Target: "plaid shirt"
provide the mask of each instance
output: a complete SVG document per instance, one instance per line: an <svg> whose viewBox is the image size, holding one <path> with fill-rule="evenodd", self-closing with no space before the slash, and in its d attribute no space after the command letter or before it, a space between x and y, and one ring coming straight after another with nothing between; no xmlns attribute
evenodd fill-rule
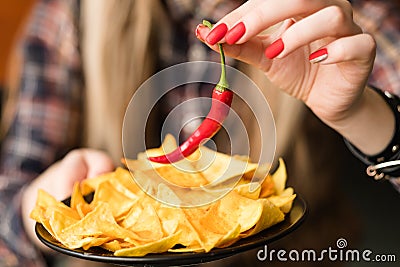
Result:
<svg viewBox="0 0 400 267"><path fill-rule="evenodd" d="M78 21L79 9L77 1L63 0L44 0L39 2L34 11L27 31L22 41L23 63L16 114L9 131L2 144L0 167L0 266L44 266L45 262L40 254L28 240L24 232L20 216L20 201L21 189L51 164L75 146L79 145L79 131L82 91L81 67L78 40ZM378 48L376 62L370 81L376 86L400 95L399 55L400 39L400 11L392 6L391 1L352 1L356 10L355 17L361 26L376 37ZM393 184L400 190L400 179L392 179ZM176 1L166 1L168 5L173 5ZM174 15L181 15L177 11ZM173 19L181 19L177 16Z"/></svg>
<svg viewBox="0 0 400 267"><path fill-rule="evenodd" d="M45 262L40 254L28 240L24 232L20 216L20 201L21 189L50 165L65 154L67 150L77 145L76 140L77 125L80 120L78 116L81 105L81 85L80 57L78 52L77 11L77 1L61 0L53 1L39 1L33 12L29 25L22 39L21 47L23 59L16 111L10 129L2 143L0 167L0 266L45 266Z"/></svg>

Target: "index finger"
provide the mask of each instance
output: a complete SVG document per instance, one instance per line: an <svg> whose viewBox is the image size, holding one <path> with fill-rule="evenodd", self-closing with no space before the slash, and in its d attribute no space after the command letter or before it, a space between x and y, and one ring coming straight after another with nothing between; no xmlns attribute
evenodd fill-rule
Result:
<svg viewBox="0 0 400 267"><path fill-rule="evenodd" d="M347 2L347 0L281 0L277 1L269 0L250 0L221 19L217 24L227 24L229 30L225 36L225 41L229 44L240 44L245 42L266 29L286 19L296 17L301 17L309 15L321 9L331 5L337 5L341 6L343 1Z"/></svg>

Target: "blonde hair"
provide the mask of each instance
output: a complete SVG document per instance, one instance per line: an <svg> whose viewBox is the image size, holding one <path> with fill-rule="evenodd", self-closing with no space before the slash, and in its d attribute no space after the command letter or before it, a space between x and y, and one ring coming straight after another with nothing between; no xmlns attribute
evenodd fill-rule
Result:
<svg viewBox="0 0 400 267"><path fill-rule="evenodd" d="M121 141L123 116L129 100L135 91L145 79L151 75L154 70L155 54L151 52L154 48L154 29L158 30L157 35L162 32L157 27L162 27L163 31L168 32L168 19L158 0L84 0L82 6L83 20L82 18L83 37L82 48L86 93L85 109L86 119L85 146L107 150L116 162L122 155L122 145ZM264 91L267 98L272 105L272 110L276 119L278 141L276 153L280 154L285 150L296 123L301 115L302 106L298 101L275 89L262 72L243 64L242 68ZM245 123L252 133L257 127L256 122L252 121ZM260 147L260 141L256 137L250 146ZM286 111L281 112L283 105ZM139 142L133 138L132 142Z"/></svg>
<svg viewBox="0 0 400 267"><path fill-rule="evenodd" d="M82 22L83 36L82 45L83 65L86 91L85 110L85 140L84 145L108 151L114 160L118 161L122 155L122 146L121 142L123 118L128 102L135 91L145 79L151 75L154 68L154 54L152 50L151 36L154 31L153 28L157 20L165 19L159 1L149 0L85 0L82 4Z"/></svg>

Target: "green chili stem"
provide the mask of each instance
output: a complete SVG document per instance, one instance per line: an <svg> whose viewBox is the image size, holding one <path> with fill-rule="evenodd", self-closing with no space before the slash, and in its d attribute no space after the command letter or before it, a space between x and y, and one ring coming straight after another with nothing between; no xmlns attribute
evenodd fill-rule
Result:
<svg viewBox="0 0 400 267"><path fill-rule="evenodd" d="M220 53L221 63L221 74L220 79L217 85L216 84L216 89L222 92L229 88L229 85L226 78L226 74L225 57L222 45L220 44L218 44L219 49ZM211 29L212 28L212 24L208 21L207 20L203 20L203 25L204 25Z"/></svg>

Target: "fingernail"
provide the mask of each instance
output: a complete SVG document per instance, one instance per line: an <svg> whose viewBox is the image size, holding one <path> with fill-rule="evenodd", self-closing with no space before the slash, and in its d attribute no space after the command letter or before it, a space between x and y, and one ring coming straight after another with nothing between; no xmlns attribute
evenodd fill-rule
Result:
<svg viewBox="0 0 400 267"><path fill-rule="evenodd" d="M202 24L198 24L195 31L196 36L199 40L204 41L204 40L201 35L200 33L201 29L203 29L207 27Z"/></svg>
<svg viewBox="0 0 400 267"><path fill-rule="evenodd" d="M269 46L266 48L265 52L265 56L270 59L272 59L279 55L283 50L284 48L284 44L281 38L274 42Z"/></svg>
<svg viewBox="0 0 400 267"><path fill-rule="evenodd" d="M245 26L243 22L241 22L237 24L226 33L225 39L228 44L231 45L237 42L244 34L246 30Z"/></svg>
<svg viewBox="0 0 400 267"><path fill-rule="evenodd" d="M324 60L328 57L328 53L326 48L325 48L318 50L309 55L309 61L312 63L318 63Z"/></svg>
<svg viewBox="0 0 400 267"><path fill-rule="evenodd" d="M225 23L221 23L212 29L209 33L206 38L206 40L210 45L214 45L215 44L223 38L226 34L228 30L227 26Z"/></svg>

